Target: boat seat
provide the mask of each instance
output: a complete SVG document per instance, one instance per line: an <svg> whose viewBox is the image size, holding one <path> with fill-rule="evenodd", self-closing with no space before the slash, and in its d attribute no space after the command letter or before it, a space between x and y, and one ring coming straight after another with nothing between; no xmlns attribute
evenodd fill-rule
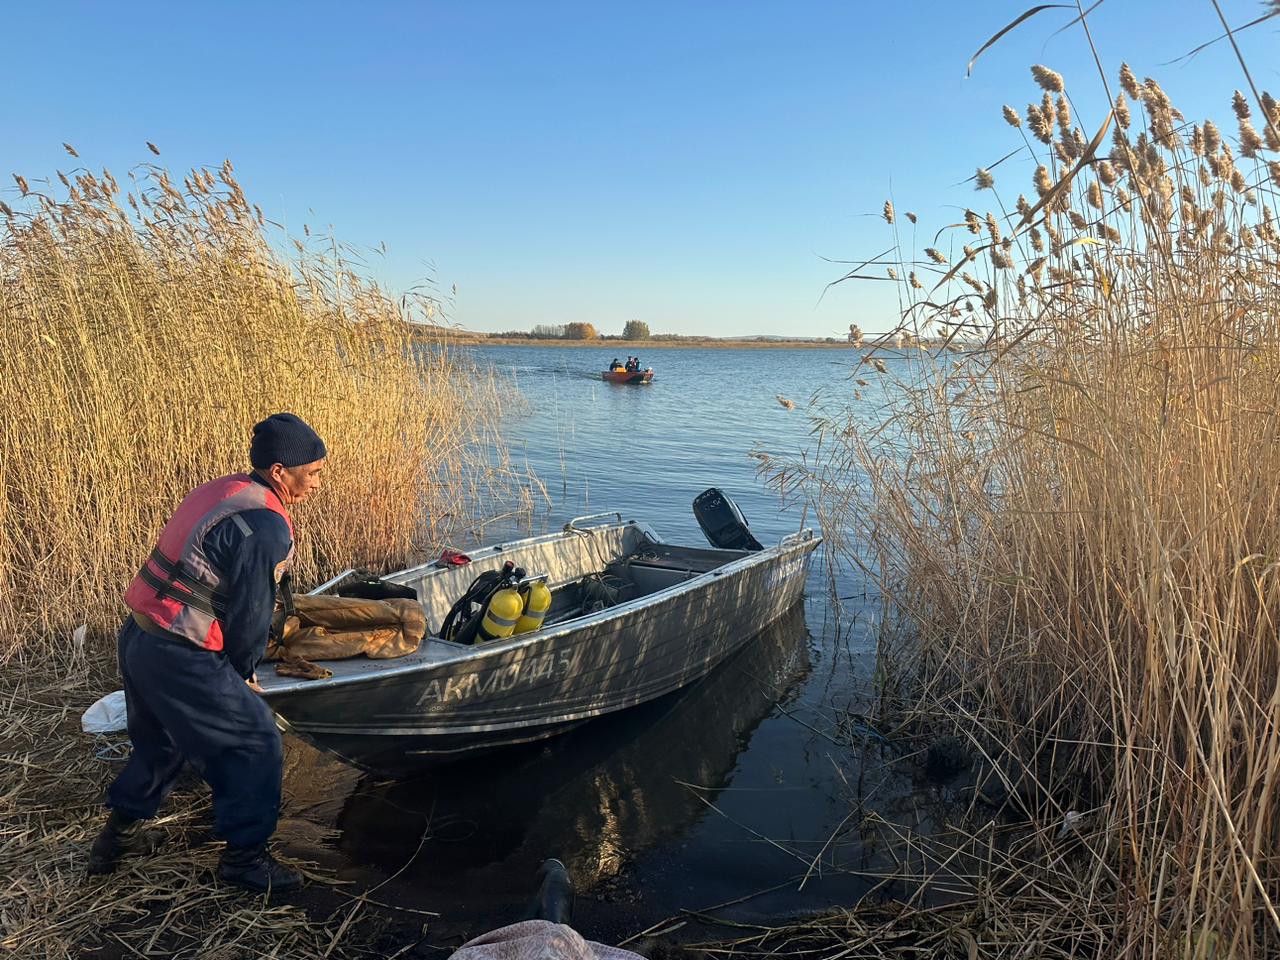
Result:
<svg viewBox="0 0 1280 960"><path fill-rule="evenodd" d="M643 566L652 568L689 571L699 574L711 571L746 556L748 551L681 547L646 541L633 553L617 561L619 566L630 565Z"/></svg>
<svg viewBox="0 0 1280 960"><path fill-rule="evenodd" d="M692 564L674 559L660 558L634 557L619 561L615 569L623 576L623 571L638 568L642 569L671 571L688 573L692 575L699 575L723 565L723 563L701 564Z"/></svg>

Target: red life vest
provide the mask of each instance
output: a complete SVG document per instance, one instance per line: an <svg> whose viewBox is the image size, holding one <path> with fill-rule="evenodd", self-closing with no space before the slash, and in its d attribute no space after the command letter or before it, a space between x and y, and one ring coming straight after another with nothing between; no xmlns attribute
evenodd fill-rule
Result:
<svg viewBox="0 0 1280 960"><path fill-rule="evenodd" d="M291 563L294 554L292 521L277 493L243 473L218 478L195 488L185 497L160 534L159 541L125 593L125 605L161 627L206 649L219 652L223 647L222 617L227 599L223 574L205 556L203 538L221 521L249 510L269 509L284 518L289 527L291 542L285 566ZM247 532L248 524L241 518L237 520Z"/></svg>

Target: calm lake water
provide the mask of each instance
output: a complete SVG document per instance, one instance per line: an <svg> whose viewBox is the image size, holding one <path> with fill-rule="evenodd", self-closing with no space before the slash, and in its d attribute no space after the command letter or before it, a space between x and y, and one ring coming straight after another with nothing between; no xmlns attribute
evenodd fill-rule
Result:
<svg viewBox="0 0 1280 960"><path fill-rule="evenodd" d="M930 789L914 766L895 761L876 734L847 718L865 708L879 609L873 588L848 571L835 580L846 611L839 628L828 603L829 585L820 554L812 569L806 601L702 682L678 694L615 717L595 721L545 745L491 755L408 783L379 782L291 742L283 835L289 844L363 885L380 884L373 898L443 914L426 941L439 946L520 917L539 861L554 856L566 861L579 887L577 924L587 935L614 943L686 908L698 910L739 899L716 916L741 921L850 905L877 883L884 865L872 813L927 829ZM511 380L526 402L503 427L513 460L538 474L550 498L534 521L534 533L557 528L572 516L611 509L650 522L670 541L703 544L689 503L706 486L720 486L738 501L758 538L768 544L803 525L803 510L783 504L758 476L752 450L797 455L812 442L804 403L818 391L851 393L852 350L651 349L641 357L657 374L648 386L616 386L599 380L612 351L553 347L493 347L472 352ZM489 530L483 539L501 539L508 531ZM786 410L778 394L800 405Z"/></svg>

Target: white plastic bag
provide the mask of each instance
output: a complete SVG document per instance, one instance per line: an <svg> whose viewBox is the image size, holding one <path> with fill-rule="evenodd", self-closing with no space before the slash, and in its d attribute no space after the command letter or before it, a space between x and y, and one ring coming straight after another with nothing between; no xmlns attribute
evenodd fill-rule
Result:
<svg viewBox="0 0 1280 960"><path fill-rule="evenodd" d="M118 690L101 698L89 707L82 716L82 730L88 734L101 734L119 732L127 729L127 716L124 690Z"/></svg>

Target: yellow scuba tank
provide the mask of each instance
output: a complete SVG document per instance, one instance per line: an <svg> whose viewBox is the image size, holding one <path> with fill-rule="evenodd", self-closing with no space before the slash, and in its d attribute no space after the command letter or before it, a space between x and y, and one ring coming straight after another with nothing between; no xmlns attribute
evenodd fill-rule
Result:
<svg viewBox="0 0 1280 960"><path fill-rule="evenodd" d="M551 592L543 580L538 580L528 586L524 593L524 603L523 612L515 626L513 634L521 634L535 631L541 629L547 612L552 602Z"/></svg>
<svg viewBox="0 0 1280 960"><path fill-rule="evenodd" d="M511 584L496 591L490 598L484 609L478 629L476 643L511 637L523 612L523 601L517 588Z"/></svg>

